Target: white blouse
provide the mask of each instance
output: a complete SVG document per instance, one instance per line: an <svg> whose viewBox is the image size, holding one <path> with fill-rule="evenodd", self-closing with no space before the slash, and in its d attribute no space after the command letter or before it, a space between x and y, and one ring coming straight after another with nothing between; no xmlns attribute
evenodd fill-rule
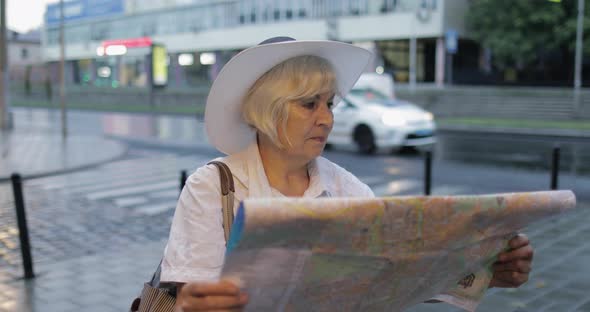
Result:
<svg viewBox="0 0 590 312"><path fill-rule="evenodd" d="M188 179L178 201L171 228L169 239L165 249L161 269L161 281L174 282L215 281L219 279L226 249L224 236L219 171L214 165L206 165L197 169ZM255 197L285 197L280 192L270 186L262 164L257 144L253 143L243 151L226 157L215 159L225 162L232 171L235 187L234 212L243 199ZM308 189L304 192L303 197L317 198L322 196L339 197L375 197L371 189L352 174L341 167L322 157L317 157L308 168L310 179Z"/></svg>

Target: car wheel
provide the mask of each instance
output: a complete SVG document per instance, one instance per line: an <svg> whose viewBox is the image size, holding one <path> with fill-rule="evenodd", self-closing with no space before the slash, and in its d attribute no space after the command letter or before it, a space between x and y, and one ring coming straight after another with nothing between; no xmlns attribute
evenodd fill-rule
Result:
<svg viewBox="0 0 590 312"><path fill-rule="evenodd" d="M354 140L357 145L359 152L366 154L374 154L377 148L375 143L375 139L373 133L369 127L365 125L362 125L357 127L354 133Z"/></svg>

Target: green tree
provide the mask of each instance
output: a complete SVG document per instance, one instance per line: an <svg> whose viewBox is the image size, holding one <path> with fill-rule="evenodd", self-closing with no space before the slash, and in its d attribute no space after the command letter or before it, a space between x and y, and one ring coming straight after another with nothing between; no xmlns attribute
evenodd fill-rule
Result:
<svg viewBox="0 0 590 312"><path fill-rule="evenodd" d="M543 61L549 55L560 55L563 67L573 65L576 35L577 11L577 0L477 0L472 0L470 8L466 17L466 26L471 36L483 46L490 49L494 65L501 69L512 67L521 69ZM590 17L588 17L590 3L586 0L585 5L584 34L584 54L590 54Z"/></svg>

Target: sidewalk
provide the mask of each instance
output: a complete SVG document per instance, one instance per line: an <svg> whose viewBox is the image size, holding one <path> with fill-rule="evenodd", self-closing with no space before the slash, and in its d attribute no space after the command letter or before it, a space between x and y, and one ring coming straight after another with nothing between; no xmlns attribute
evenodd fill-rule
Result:
<svg viewBox="0 0 590 312"><path fill-rule="evenodd" d="M146 244L131 246L125 250L97 254L54 263L48 263L35 266L36 277L31 280L24 280L7 273L0 271L0 312L31 312L35 311L50 312L72 312L76 311L103 312L128 311L133 300L139 293L144 282L148 280L158 264L165 242L152 242Z"/></svg>
<svg viewBox="0 0 590 312"><path fill-rule="evenodd" d="M20 264L17 271L12 268L0 267L0 311L26 312L31 311L124 311L142 284L146 274L155 268L158 263L137 261L142 255L149 254L149 259L157 259L161 253L163 243L150 243L155 246L132 246L122 254L113 255L109 254L93 255L56 263L34 263L36 278L29 280L21 279L24 275ZM13 201L10 183L10 174L19 173L24 180L72 172L97 166L123 157L127 151L126 145L114 140L95 135L70 135L64 140L56 130L40 124L25 131L23 128L0 132L0 203ZM0 227L0 245L8 246L15 243L9 236L18 230L14 227L4 228ZM136 286L137 290L130 288L118 288L112 286L124 283ZM0 219L7 220L6 213L10 214L14 211L0 211ZM106 294L105 290L112 291Z"/></svg>
<svg viewBox="0 0 590 312"><path fill-rule="evenodd" d="M47 131L26 131L14 130L15 131L0 131L0 183L9 181L11 174L18 173L24 178L31 178L69 172L94 166L114 160L123 156L126 152L126 146L116 141L103 138L98 136L82 135L71 135L64 139L58 134Z"/></svg>

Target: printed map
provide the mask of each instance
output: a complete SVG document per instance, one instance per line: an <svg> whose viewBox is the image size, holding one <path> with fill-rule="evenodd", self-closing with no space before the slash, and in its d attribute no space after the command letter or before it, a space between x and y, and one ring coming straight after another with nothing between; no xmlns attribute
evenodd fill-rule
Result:
<svg viewBox="0 0 590 312"><path fill-rule="evenodd" d="M306 199L302 198L281 198L246 200L239 209L228 246L228 250L222 275L235 281L247 290L250 298L247 311L401 311L410 306L432 299L444 301L469 311L474 311L485 292L491 278L490 268L498 253L506 248L508 240L533 222L556 216L575 207L575 196L570 190L540 192L463 196L397 197L365 199L337 198Z"/></svg>

